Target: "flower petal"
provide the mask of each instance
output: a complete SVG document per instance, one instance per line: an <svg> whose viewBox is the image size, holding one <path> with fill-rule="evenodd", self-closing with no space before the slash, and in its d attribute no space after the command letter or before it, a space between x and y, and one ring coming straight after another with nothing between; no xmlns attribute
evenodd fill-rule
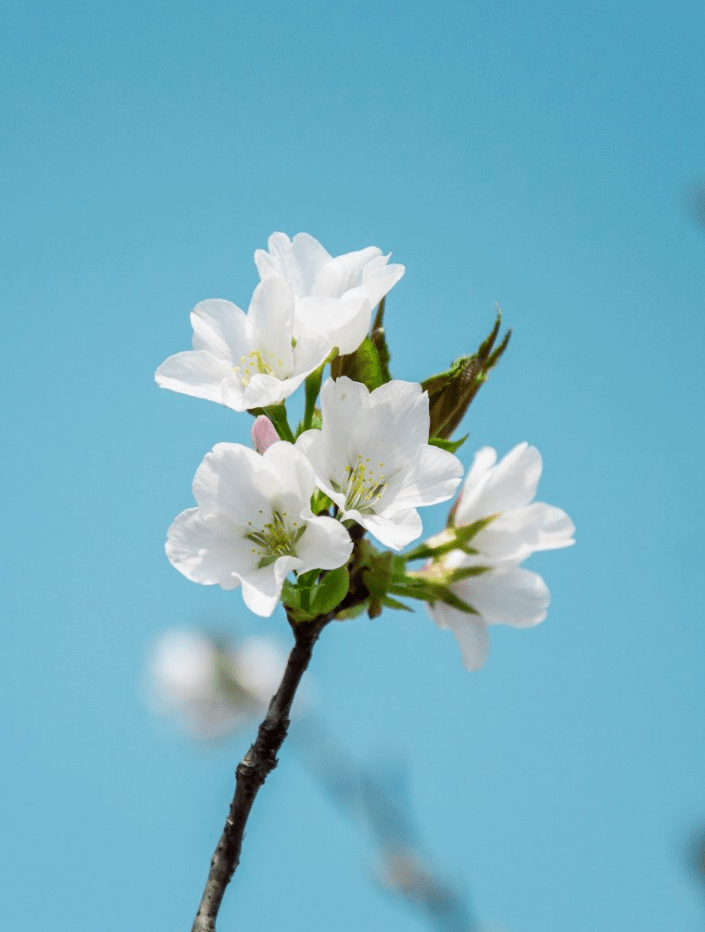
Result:
<svg viewBox="0 0 705 932"><path fill-rule="evenodd" d="M515 447L495 466L496 452L489 447L479 451L466 480L455 518L456 525L468 524L482 517L523 507L530 503L535 496L542 469L540 451L524 442Z"/></svg>
<svg viewBox="0 0 705 932"><path fill-rule="evenodd" d="M337 569L347 563L352 552L353 543L348 532L343 525L335 519L323 516L310 519L307 524L306 531L300 540L297 552L302 562L301 573L316 568L327 570Z"/></svg>
<svg viewBox="0 0 705 932"><path fill-rule="evenodd" d="M470 671L477 671L483 666L488 658L490 650L489 635L487 625L481 617L466 613L440 602L427 606L429 613L436 624L443 628L451 630L458 643L465 668Z"/></svg>
<svg viewBox="0 0 705 932"><path fill-rule="evenodd" d="M246 315L241 309L231 302L221 299L208 299L198 304L192 312L190 318L194 333L193 338L193 347L197 350L205 350L231 364L246 350Z"/></svg>
<svg viewBox="0 0 705 932"><path fill-rule="evenodd" d="M541 502L537 502L522 508L502 514L481 531L474 539L473 545L492 560L507 560L519 562L538 551L558 549L574 544L575 525L562 509Z"/></svg>
<svg viewBox="0 0 705 932"><path fill-rule="evenodd" d="M449 499L454 493L461 479L463 471L462 465L456 456L439 448L424 443L416 452L411 468L404 478L395 498L395 506L413 505L418 506L432 505Z"/></svg>
<svg viewBox="0 0 705 932"><path fill-rule="evenodd" d="M160 365L155 374L155 380L159 386L188 395L214 401L223 404L222 385L229 372L227 364L206 351L184 351L168 358Z"/></svg>
<svg viewBox="0 0 705 932"><path fill-rule="evenodd" d="M278 232L269 237L268 244L269 253L259 248L255 253L255 263L262 280L277 275L292 284L296 297L311 295L315 281L323 265L331 259L330 255L315 238L306 233L299 233L290 241L286 234Z"/></svg>
<svg viewBox="0 0 705 932"><path fill-rule="evenodd" d="M456 584L453 588L461 598L476 609L487 624L505 624L522 628L535 626L545 619L550 602L550 593L542 577L536 573L514 566L498 566L487 572Z"/></svg>

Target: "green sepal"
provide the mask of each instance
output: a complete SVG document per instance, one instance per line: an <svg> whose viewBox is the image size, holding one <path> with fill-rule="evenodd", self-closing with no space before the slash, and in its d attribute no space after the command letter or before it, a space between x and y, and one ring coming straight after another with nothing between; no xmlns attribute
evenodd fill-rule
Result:
<svg viewBox="0 0 705 932"><path fill-rule="evenodd" d="M285 440L291 443L295 443L295 439L288 422L286 409L284 401L279 404L257 409L250 409L250 413L256 416L263 414L267 416L272 423L280 439Z"/></svg>
<svg viewBox="0 0 705 932"><path fill-rule="evenodd" d="M406 582L393 585L390 590L395 595L410 598L429 603L440 601L466 613L478 615L479 612L449 589L446 584L429 579L423 579L419 577L407 578Z"/></svg>
<svg viewBox="0 0 705 932"><path fill-rule="evenodd" d="M475 354L460 357L453 362L449 369L428 378L421 383L423 390L427 392L429 397L430 425L430 437L448 439L459 425L473 399L486 379L491 369L495 366L506 349L511 334L509 330L495 349L495 344L501 324L501 313L498 307L495 324L489 335L482 343Z"/></svg>
<svg viewBox="0 0 705 932"><path fill-rule="evenodd" d="M324 364L307 376L305 380L305 408L303 420L299 425L297 429L296 436L298 437L302 432L311 428L316 409L316 403L321 386Z"/></svg>
<svg viewBox="0 0 705 932"><path fill-rule="evenodd" d="M302 606L302 590L296 585L285 579L283 585L281 598L286 610L288 618L294 622L302 622L309 621L314 617L309 611L305 611ZM306 590L307 599L310 591Z"/></svg>
<svg viewBox="0 0 705 932"><path fill-rule="evenodd" d="M465 442L470 434L467 434L459 440L451 441L451 440L438 437L431 437L428 441L430 445L438 447L441 449L454 454Z"/></svg>
<svg viewBox="0 0 705 932"><path fill-rule="evenodd" d="M487 566L476 565L469 567L460 567L447 571L447 583L455 583L465 579L481 575L491 570L491 567Z"/></svg>
<svg viewBox="0 0 705 932"><path fill-rule="evenodd" d="M368 606L367 602L362 602L343 610L340 613L336 614L336 621L341 621L350 620L358 617L366 611Z"/></svg>
<svg viewBox="0 0 705 932"><path fill-rule="evenodd" d="M388 595L381 600L384 607L396 610L401 610L413 613L414 609L404 603L397 600Z"/></svg>
<svg viewBox="0 0 705 932"><path fill-rule="evenodd" d="M367 609L368 617L373 620L380 616L382 613L383 608L381 600L371 597Z"/></svg>
<svg viewBox="0 0 705 932"><path fill-rule="evenodd" d="M292 584L287 578L284 582L282 592L282 601L286 607L288 616L295 622L307 621L330 612L343 601L349 590L349 573L346 565L325 573L318 583L321 570L315 569L298 577L296 584Z"/></svg>
<svg viewBox="0 0 705 932"><path fill-rule="evenodd" d="M325 511L327 511L333 504L332 500L321 490L317 489L313 494L311 498L311 509L314 514L318 515Z"/></svg>
<svg viewBox="0 0 705 932"><path fill-rule="evenodd" d="M310 602L309 610L316 616L323 615L331 611L343 601L349 590L349 574L347 566L345 565L326 573L319 584L314 588Z"/></svg>
<svg viewBox="0 0 705 932"><path fill-rule="evenodd" d="M458 526L452 526L452 511L449 517L448 536L442 543L433 546L427 542L418 546L413 550L402 556L405 561L420 559L438 559L450 552L458 549L469 555L475 555L479 552L470 546L470 541L483 529L498 517L498 513L484 517L468 525Z"/></svg>
<svg viewBox="0 0 705 932"><path fill-rule="evenodd" d="M385 307L385 298L383 297L378 306L376 314L370 330L370 339L378 355L383 383L389 382L392 378L389 366L391 355L389 351L383 324L383 319Z"/></svg>
<svg viewBox="0 0 705 932"><path fill-rule="evenodd" d="M370 559L370 567L363 574L363 580L368 590L373 597L380 600L384 598L388 591L392 580L393 564L393 555L391 551L387 551L375 556Z"/></svg>

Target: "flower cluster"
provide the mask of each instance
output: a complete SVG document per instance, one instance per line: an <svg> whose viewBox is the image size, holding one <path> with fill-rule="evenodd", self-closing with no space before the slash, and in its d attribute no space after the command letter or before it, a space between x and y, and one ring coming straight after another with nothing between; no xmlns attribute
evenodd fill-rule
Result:
<svg viewBox="0 0 705 932"><path fill-rule="evenodd" d="M217 443L202 461L192 482L196 506L181 513L170 526L165 550L171 563L191 581L241 589L245 605L256 614L269 617L282 600L291 624L318 618L347 618L366 610L372 618L386 608L409 609L400 597L425 601L435 622L457 634L466 667L479 668L487 655L487 624L533 625L544 618L549 594L541 578L518 567L529 552L572 544L573 525L562 511L532 502L541 468L539 453L524 443L496 466L494 450L479 451L447 530L405 554L399 553L424 531L418 509L451 499L464 473L455 452L462 442L449 439L475 394L504 351L509 334L495 347L500 320L475 354L457 360L450 369L419 384L392 379L383 320L385 297L405 271L374 246L333 258L311 235L275 233L254 258L260 278L246 312L227 300L205 300L192 311L193 349L169 357L155 372L160 387L217 402L256 417L252 430L253 449L234 443ZM285 401L303 385L305 392L305 415L295 430L289 425ZM409 560L427 559L423 569L409 570ZM388 551L382 551L365 538L366 532Z"/></svg>

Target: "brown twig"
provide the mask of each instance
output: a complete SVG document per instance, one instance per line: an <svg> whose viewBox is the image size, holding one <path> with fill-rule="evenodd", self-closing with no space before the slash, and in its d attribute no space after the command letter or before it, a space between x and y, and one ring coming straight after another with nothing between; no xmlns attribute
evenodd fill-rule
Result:
<svg viewBox="0 0 705 932"><path fill-rule="evenodd" d="M277 766L277 756L286 737L290 722L289 716L296 691L311 658L314 645L322 629L331 619L333 613L309 622L292 625L295 639L280 686L270 703L266 717L260 726L257 738L237 768L235 791L223 832L213 855L203 896L191 932L215 932L215 923L225 891L238 865L246 823L257 793L269 774Z"/></svg>

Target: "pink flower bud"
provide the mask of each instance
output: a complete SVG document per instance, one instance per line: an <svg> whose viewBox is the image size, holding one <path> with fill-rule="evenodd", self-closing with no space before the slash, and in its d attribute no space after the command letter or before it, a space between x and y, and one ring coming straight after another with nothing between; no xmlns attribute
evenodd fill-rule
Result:
<svg viewBox="0 0 705 932"><path fill-rule="evenodd" d="M256 418L252 427L251 434L253 447L257 453L262 454L274 443L279 441L280 439L271 421L265 415L261 415Z"/></svg>

